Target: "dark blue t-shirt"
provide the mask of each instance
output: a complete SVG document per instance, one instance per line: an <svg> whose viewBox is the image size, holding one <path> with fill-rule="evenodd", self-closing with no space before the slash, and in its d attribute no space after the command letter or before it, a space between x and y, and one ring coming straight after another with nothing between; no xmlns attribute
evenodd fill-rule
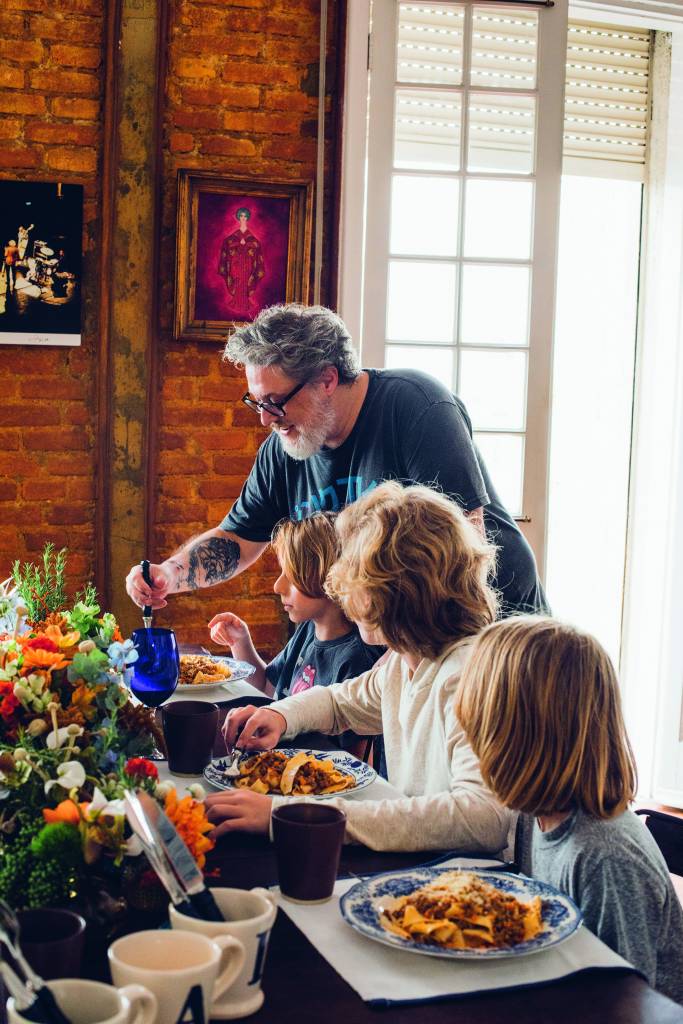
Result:
<svg viewBox="0 0 683 1024"><path fill-rule="evenodd" d="M276 699L281 699L295 693L301 692L315 685L328 685L356 677L369 670L384 652L384 648L365 644L355 626L345 636L325 641L316 639L314 622L308 621L299 625L285 647L266 667L266 677L275 689Z"/></svg>
<svg viewBox="0 0 683 1024"><path fill-rule="evenodd" d="M432 377L416 370L370 370L367 396L351 433L339 448L325 449L305 460L295 460L286 454L274 432L261 446L242 492L220 527L250 541L269 541L274 524L283 518L301 519L318 510L337 511L386 479L425 484L448 494L467 512L483 507L488 539L499 547L494 585L500 591L503 614L549 611L537 574L534 556L527 542L496 494L481 456L473 442L471 422L463 403Z"/></svg>

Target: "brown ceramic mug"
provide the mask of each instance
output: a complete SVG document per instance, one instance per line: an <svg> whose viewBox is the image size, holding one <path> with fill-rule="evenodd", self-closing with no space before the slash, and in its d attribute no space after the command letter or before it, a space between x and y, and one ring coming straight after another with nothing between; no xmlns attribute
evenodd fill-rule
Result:
<svg viewBox="0 0 683 1024"><path fill-rule="evenodd" d="M322 804L295 802L277 807L272 811L272 825L280 889L284 897L295 902L323 902L331 897L337 875L346 822L346 815L336 808Z"/></svg>
<svg viewBox="0 0 683 1024"><path fill-rule="evenodd" d="M67 909L51 908L37 908L20 911L17 916L20 924L19 940L22 951L32 968L42 977L47 980L80 977L86 924L84 918L76 913Z"/></svg>
<svg viewBox="0 0 683 1024"><path fill-rule="evenodd" d="M164 735L167 750L169 771L173 774L192 776L201 775L205 767L210 763L218 722L218 707L210 702L191 700L179 700L163 706L161 710Z"/></svg>

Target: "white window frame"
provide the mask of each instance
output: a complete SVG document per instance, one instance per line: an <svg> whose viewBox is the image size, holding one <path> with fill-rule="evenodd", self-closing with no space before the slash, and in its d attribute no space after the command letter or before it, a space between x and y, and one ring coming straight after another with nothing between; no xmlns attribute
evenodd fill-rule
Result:
<svg viewBox="0 0 683 1024"><path fill-rule="evenodd" d="M395 64L398 0L360 0L350 5L347 59L347 80L355 75L345 101L345 173L342 203L342 249L340 285L340 312L355 333L364 365L379 367L384 365L389 226L394 122ZM536 158L534 175L514 175L515 180L534 180L535 200L531 254L527 262L532 271L523 483L523 503L520 524L535 553L541 575L544 571L547 506L546 500L549 447L549 396L551 392L552 353L562 157L567 0L558 0L552 8L532 7L539 12L536 99ZM357 125L364 124L370 98L372 117L366 154L363 150ZM498 178L506 175L465 172L463 168L448 177L469 178ZM466 0L466 34L476 0ZM369 98L367 90L368 75L362 71L363 57L371 67ZM365 157L364 176L359 173L357 163L360 153ZM366 209L365 218L359 217L359 209ZM371 23L371 36L364 35ZM367 87L364 95L360 83Z"/></svg>

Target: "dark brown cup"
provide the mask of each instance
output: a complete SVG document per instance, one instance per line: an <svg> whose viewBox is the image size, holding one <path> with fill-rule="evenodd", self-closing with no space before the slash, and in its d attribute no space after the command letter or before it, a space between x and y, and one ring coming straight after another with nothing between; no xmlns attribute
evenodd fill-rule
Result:
<svg viewBox="0 0 683 1024"><path fill-rule="evenodd" d="M20 911L17 916L20 924L19 942L22 950L31 967L45 980L53 980L68 977L80 977L81 971L86 922L80 915L67 909L51 908L38 908Z"/></svg>
<svg viewBox="0 0 683 1024"><path fill-rule="evenodd" d="M293 803L275 808L272 813L272 825L280 889L283 897L296 902L324 902L331 897L337 875L346 824L346 815L335 807L309 803Z"/></svg>
<svg viewBox="0 0 683 1024"><path fill-rule="evenodd" d="M167 750L169 770L175 775L192 776L201 775L205 767L210 763L218 722L219 713L216 705L205 701L183 700L164 705L161 710L164 735Z"/></svg>

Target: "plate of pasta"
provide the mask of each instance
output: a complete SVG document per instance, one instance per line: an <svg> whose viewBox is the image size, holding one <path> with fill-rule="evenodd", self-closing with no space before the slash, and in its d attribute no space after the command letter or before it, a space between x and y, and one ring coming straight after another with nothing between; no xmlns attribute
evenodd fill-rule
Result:
<svg viewBox="0 0 683 1024"><path fill-rule="evenodd" d="M499 871L482 871L432 867L421 867L376 876L352 887L340 900L341 914L349 925L367 937L384 944L418 954L453 959L486 960L531 954L558 944L568 938L581 924L582 914L571 899L551 886L526 877Z"/></svg>
<svg viewBox="0 0 683 1024"><path fill-rule="evenodd" d="M185 693L198 693L219 688L230 682L247 679L254 673L255 669L251 664L226 657L207 654L181 654L180 659L180 669L176 692Z"/></svg>
<svg viewBox="0 0 683 1024"><path fill-rule="evenodd" d="M346 751L322 751L294 748L277 748L272 750L254 754L243 753L237 762L238 776L226 774L230 763L224 758L214 759L204 771L204 778L218 789L245 789L271 796L302 796L324 799L355 792L371 784L377 776L375 770Z"/></svg>

